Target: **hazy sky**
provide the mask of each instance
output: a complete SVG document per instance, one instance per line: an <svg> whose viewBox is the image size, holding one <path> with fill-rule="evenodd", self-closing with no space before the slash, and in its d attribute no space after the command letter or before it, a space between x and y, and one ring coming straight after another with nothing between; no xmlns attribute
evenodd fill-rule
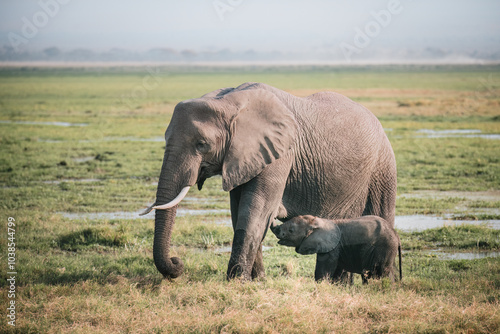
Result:
<svg viewBox="0 0 500 334"><path fill-rule="evenodd" d="M62 49L87 48L98 50L117 48L142 51L157 47L168 47L176 49L215 50L226 48L237 51L252 49L259 51L270 51L275 50L296 52L335 49L342 43L354 45L357 32L371 28L370 47L409 48L436 47L459 49L500 50L500 0L494 0L340 0L336 1L320 0L290 0L286 1L270 0L145 0L141 1L117 0L0 0L0 45L10 45L13 38L20 48L37 49L56 46ZM373 13L380 13L378 24ZM381 14L393 11L390 18Z"/></svg>

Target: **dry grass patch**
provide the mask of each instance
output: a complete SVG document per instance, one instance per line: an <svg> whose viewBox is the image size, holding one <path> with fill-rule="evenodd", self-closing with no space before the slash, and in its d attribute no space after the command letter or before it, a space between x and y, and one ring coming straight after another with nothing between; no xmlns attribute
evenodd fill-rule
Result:
<svg viewBox="0 0 500 334"><path fill-rule="evenodd" d="M326 88L321 90L305 89L289 90L288 92L294 95L302 97L308 96L321 91L333 91L346 96L364 105L369 109L377 116L399 115L428 116L495 116L500 115L500 90L472 91L439 90L419 89L384 89L380 88L366 89L334 89Z"/></svg>
<svg viewBox="0 0 500 334"><path fill-rule="evenodd" d="M390 285L385 281L373 282L366 286L345 287L326 283L317 284L311 279L299 278L295 279L279 278L250 283L221 281L189 282L186 278L175 281L156 281L144 286L123 277L116 277L111 284L103 285L87 282L78 283L71 287L65 286L29 288L18 301L22 307L19 317L18 329L26 331L88 333L116 333L120 332L153 333L257 333L406 332L494 333L500 331L500 315L498 302L492 304L476 302L464 303L452 296L426 296L418 293L410 287L416 282Z"/></svg>

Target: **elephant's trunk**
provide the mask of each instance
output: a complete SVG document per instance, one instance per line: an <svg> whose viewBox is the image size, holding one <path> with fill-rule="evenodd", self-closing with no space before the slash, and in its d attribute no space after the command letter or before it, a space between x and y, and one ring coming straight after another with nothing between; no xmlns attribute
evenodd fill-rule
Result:
<svg viewBox="0 0 500 334"><path fill-rule="evenodd" d="M172 166L176 166L175 161L177 157L166 154L164 160L157 190L155 205L155 229L153 251L154 262L159 272L166 278L175 278L179 276L183 273L184 266L182 261L176 257L170 258L169 255L171 240L171 236L177 210L177 205L187 193L189 187L182 187L192 182L189 175L175 173L171 171Z"/></svg>
<svg viewBox="0 0 500 334"><path fill-rule="evenodd" d="M270 225L271 232L272 231L277 237L278 235L280 230L279 226L275 225L274 222Z"/></svg>
<svg viewBox="0 0 500 334"><path fill-rule="evenodd" d="M159 272L166 278L175 278L179 276L183 273L184 266L182 261L176 257L170 258L169 255L171 236L172 229L174 224L177 208L177 206L166 210L156 210L155 215L155 227L153 251L154 262Z"/></svg>

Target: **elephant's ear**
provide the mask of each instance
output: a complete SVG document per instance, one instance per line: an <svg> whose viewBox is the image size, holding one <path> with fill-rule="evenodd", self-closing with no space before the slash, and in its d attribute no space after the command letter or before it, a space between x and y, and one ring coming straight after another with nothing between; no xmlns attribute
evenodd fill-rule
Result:
<svg viewBox="0 0 500 334"><path fill-rule="evenodd" d="M340 229L336 224L332 224L326 228L314 228L313 232L307 237L304 240L299 247L296 248L296 251L301 254L305 255L317 253L327 253L331 251L337 247L340 242L341 238L341 233Z"/></svg>
<svg viewBox="0 0 500 334"><path fill-rule="evenodd" d="M226 95L238 109L231 122L230 143L225 156L222 169L223 189L229 191L240 185L249 181L260 173L265 167L286 154L294 144L297 126L296 120L290 110L271 92L261 89L248 89L250 90L234 91Z"/></svg>

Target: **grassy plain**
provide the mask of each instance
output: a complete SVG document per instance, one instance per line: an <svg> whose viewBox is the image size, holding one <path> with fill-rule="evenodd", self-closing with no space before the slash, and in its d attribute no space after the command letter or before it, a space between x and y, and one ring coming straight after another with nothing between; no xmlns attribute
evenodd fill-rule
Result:
<svg viewBox="0 0 500 334"><path fill-rule="evenodd" d="M0 68L0 122L0 149L0 206L2 210L0 244L2 268L7 268L7 217L16 218L16 247L18 279L16 283L17 327L8 326L5 316L7 299L6 269L2 269L1 332L132 332L136 333L209 332L291 332L356 332L489 333L500 332L500 257L471 260L444 260L428 250L438 248L451 252L500 251L500 232L483 226L448 227L419 232L402 232L404 281L392 284L384 280L363 286L357 277L353 288L313 282L314 256L300 256L289 248L276 246L276 239L269 233L265 240L266 279L256 282L224 281L232 235L231 228L221 223L229 219L224 210L213 214L179 216L174 230L172 254L184 259L186 274L173 281L163 280L154 267L152 257L153 219L88 218L72 219L62 213L137 212L153 200L163 152L162 136L176 103L222 87L233 87L247 81L265 82L302 97L321 90L337 91L365 105L379 117L395 150L398 166L397 215L430 214L472 219L500 219L500 141L486 135L500 135L500 66L432 67L401 66L336 68L332 67L255 67L237 68L169 67L145 68ZM229 209L228 193L222 192L220 178L208 179L202 192L191 191L181 209ZM52 125L46 122L68 122L73 126Z"/></svg>

